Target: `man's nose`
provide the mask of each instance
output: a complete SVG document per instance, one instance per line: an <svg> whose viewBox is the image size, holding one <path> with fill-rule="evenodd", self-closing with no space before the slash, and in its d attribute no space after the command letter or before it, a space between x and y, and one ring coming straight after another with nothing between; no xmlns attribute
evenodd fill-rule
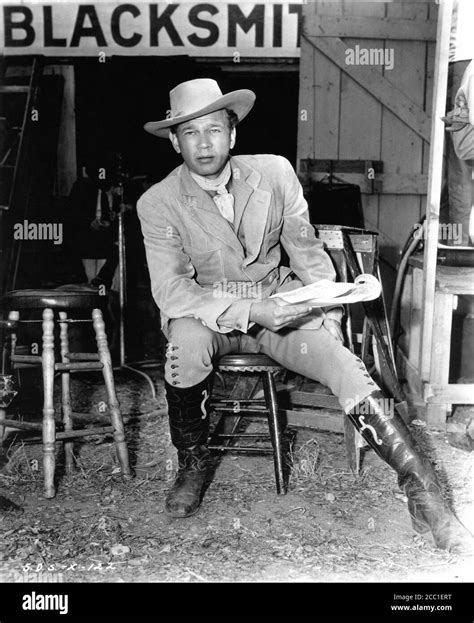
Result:
<svg viewBox="0 0 474 623"><path fill-rule="evenodd" d="M211 146L210 136L206 133L201 133L199 137L199 143L198 143L200 148L206 148L210 146Z"/></svg>

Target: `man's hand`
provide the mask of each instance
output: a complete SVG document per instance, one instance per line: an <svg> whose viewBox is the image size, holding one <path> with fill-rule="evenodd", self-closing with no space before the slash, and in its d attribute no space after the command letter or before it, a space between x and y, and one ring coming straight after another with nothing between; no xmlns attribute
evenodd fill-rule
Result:
<svg viewBox="0 0 474 623"><path fill-rule="evenodd" d="M341 328L341 322L343 311L343 307L335 307L325 312L325 316L323 322L323 327L336 339L342 342L344 341L344 337Z"/></svg>
<svg viewBox="0 0 474 623"><path fill-rule="evenodd" d="M333 337L339 341L343 342L344 340L340 322L335 319L331 317L326 316L323 321L323 326Z"/></svg>
<svg viewBox="0 0 474 623"><path fill-rule="evenodd" d="M296 320L309 314L313 309L306 304L289 304L276 297L271 299L266 299L254 302L250 309L249 320L258 324L272 331L276 332Z"/></svg>

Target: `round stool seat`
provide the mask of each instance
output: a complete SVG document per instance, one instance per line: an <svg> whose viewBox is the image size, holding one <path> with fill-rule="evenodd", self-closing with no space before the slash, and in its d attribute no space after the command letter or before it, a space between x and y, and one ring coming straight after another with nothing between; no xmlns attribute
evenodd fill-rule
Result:
<svg viewBox="0 0 474 623"><path fill-rule="evenodd" d="M285 368L276 362L265 354L257 353L236 353L222 356L219 360L218 365L219 369L225 371L230 371L234 370L254 372L280 370Z"/></svg>
<svg viewBox="0 0 474 623"><path fill-rule="evenodd" d="M8 292L1 298L2 307L10 310L27 309L43 309L48 308L64 310L75 309L86 309L103 308L106 304L108 296L100 296L95 289L84 289L79 286L71 286L66 289L30 289L16 290Z"/></svg>

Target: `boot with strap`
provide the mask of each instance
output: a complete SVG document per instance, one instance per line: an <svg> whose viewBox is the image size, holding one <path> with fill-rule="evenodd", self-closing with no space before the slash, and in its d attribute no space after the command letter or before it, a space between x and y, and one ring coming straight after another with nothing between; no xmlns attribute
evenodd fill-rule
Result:
<svg viewBox="0 0 474 623"><path fill-rule="evenodd" d="M472 553L474 544L473 536L460 522L448 507L442 496L442 491L433 467L417 445L407 426L398 413L388 406L392 402L380 391L375 391L352 409L348 416L359 432L380 457L398 473L398 484L408 498L408 506L414 529L421 534L431 530L437 547L456 553Z"/></svg>
<svg viewBox="0 0 474 623"><path fill-rule="evenodd" d="M206 446L209 433L209 420L208 405L212 388L211 375L198 384L188 388L182 388L171 385L165 381L165 389L168 406L171 439L178 452L178 471L174 482L166 497L165 504L165 512L172 517L187 517L196 513L200 507L202 490L206 480L209 458L209 451Z"/></svg>

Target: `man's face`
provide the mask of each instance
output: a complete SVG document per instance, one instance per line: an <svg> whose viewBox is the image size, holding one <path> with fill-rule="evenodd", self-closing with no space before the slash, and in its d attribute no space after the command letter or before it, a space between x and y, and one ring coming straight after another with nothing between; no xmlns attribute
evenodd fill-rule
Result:
<svg viewBox="0 0 474 623"><path fill-rule="evenodd" d="M217 177L223 168L228 158L229 151L235 145L235 128L230 130L226 110L220 110L178 125L176 134L170 133L170 139L175 150L182 155L185 162L191 171L199 175L213 179Z"/></svg>

